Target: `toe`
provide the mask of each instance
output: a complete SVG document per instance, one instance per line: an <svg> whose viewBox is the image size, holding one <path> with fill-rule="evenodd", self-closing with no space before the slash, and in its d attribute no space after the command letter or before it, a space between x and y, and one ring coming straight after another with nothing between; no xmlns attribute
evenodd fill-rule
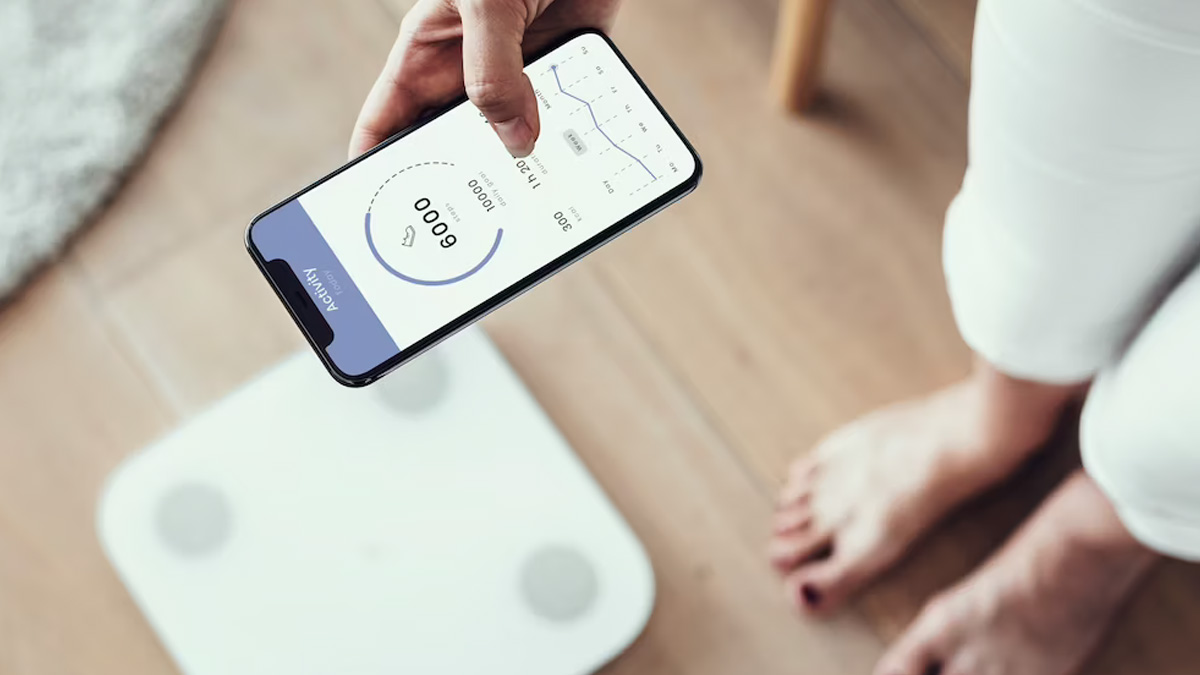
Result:
<svg viewBox="0 0 1200 675"><path fill-rule="evenodd" d="M814 452L809 454L799 457L792 462L788 469L789 475L789 479L802 479L807 480L815 473L817 466L817 458Z"/></svg>
<svg viewBox="0 0 1200 675"><path fill-rule="evenodd" d="M778 535L789 534L805 529L811 525L813 520L812 514L808 500L802 500L780 508L773 517L773 534Z"/></svg>
<svg viewBox="0 0 1200 675"><path fill-rule="evenodd" d="M814 457L804 457L795 461L790 468L786 483L781 489L778 502L781 508L806 499L810 496L813 479L817 471L817 463Z"/></svg>
<svg viewBox="0 0 1200 675"><path fill-rule="evenodd" d="M944 675L944 670L941 662L936 654L929 649L922 651L913 651L894 655L890 653L882 659L874 672L874 675Z"/></svg>
<svg viewBox="0 0 1200 675"><path fill-rule="evenodd" d="M837 609L855 592L859 590L877 571L877 567L869 557L856 553L851 549L840 548L835 544L829 557L797 566L787 577L786 584L790 598L802 609L812 614L827 614Z"/></svg>
<svg viewBox="0 0 1200 675"><path fill-rule="evenodd" d="M778 500L778 508L783 508L806 500L810 498L811 490L811 484L809 480L797 478L790 478L786 484L781 488Z"/></svg>
<svg viewBox="0 0 1200 675"><path fill-rule="evenodd" d="M768 545L768 557L774 567L782 573L787 573L805 561L810 559L829 545L830 537L828 533L823 532L817 528L811 526L802 529L773 536Z"/></svg>

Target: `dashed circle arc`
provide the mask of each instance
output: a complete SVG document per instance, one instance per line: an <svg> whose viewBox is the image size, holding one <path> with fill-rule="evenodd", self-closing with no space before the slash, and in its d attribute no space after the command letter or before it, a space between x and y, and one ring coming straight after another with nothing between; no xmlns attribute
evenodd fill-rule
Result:
<svg viewBox="0 0 1200 675"><path fill-rule="evenodd" d="M503 228L498 228L491 248L480 262L465 272L450 278L434 280L417 278L406 274L398 270L386 261L375 245L371 232L371 213L376 199L392 180L411 169L428 166L436 166L455 167L454 163L438 161L428 161L410 165L397 171L383 182L372 197L364 218L365 237L370 251L380 265L390 274L406 282L421 286L433 287L450 285L471 277L487 265L497 252L503 237Z"/></svg>

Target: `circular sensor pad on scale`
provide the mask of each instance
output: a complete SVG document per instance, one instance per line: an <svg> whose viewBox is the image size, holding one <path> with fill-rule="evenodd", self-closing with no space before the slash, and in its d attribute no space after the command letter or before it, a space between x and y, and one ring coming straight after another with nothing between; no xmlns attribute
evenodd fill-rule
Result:
<svg viewBox="0 0 1200 675"><path fill-rule="evenodd" d="M525 561L520 573L520 586L522 594L530 610L537 615L554 622L569 622L580 618L588 612L596 601L599 590L599 581L593 564L576 549L556 545L539 549Z"/></svg>
<svg viewBox="0 0 1200 675"><path fill-rule="evenodd" d="M502 203L491 180L484 173L472 174L450 162L426 161L401 168L383 182L367 205L364 221L366 241L377 262L391 275L405 282L426 287L448 286L468 279L486 267L499 250L504 232L491 218Z"/></svg>
<svg viewBox="0 0 1200 675"><path fill-rule="evenodd" d="M158 502L155 514L155 528L162 543L173 552L181 556L193 558L207 556L220 550L230 537L232 530L232 511L226 497L219 491L202 483L182 483L167 491Z"/></svg>

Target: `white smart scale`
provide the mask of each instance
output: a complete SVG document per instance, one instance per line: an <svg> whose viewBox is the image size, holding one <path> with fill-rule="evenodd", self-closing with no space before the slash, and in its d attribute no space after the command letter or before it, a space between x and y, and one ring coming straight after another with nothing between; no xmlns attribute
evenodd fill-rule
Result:
<svg viewBox="0 0 1200 675"><path fill-rule="evenodd" d="M167 437L128 459L109 479L99 505L98 534L111 562L182 672L188 675L576 675L593 672L625 649L641 632L653 608L654 582L651 566L635 535L483 332L473 328L368 388L354 391L334 383L311 354L298 354L267 372Z"/></svg>

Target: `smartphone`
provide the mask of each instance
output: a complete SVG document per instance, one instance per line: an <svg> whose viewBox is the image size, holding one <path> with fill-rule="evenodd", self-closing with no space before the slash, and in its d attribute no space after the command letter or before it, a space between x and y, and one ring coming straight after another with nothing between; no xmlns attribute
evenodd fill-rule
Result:
<svg viewBox="0 0 1200 675"><path fill-rule="evenodd" d="M476 107L463 99L397 135L255 218L246 230L247 249L333 377L349 387L369 384L694 190L702 172L700 157L606 35L589 29L569 36L533 59L525 66L539 102L541 132L533 154L523 159L512 158Z"/></svg>

